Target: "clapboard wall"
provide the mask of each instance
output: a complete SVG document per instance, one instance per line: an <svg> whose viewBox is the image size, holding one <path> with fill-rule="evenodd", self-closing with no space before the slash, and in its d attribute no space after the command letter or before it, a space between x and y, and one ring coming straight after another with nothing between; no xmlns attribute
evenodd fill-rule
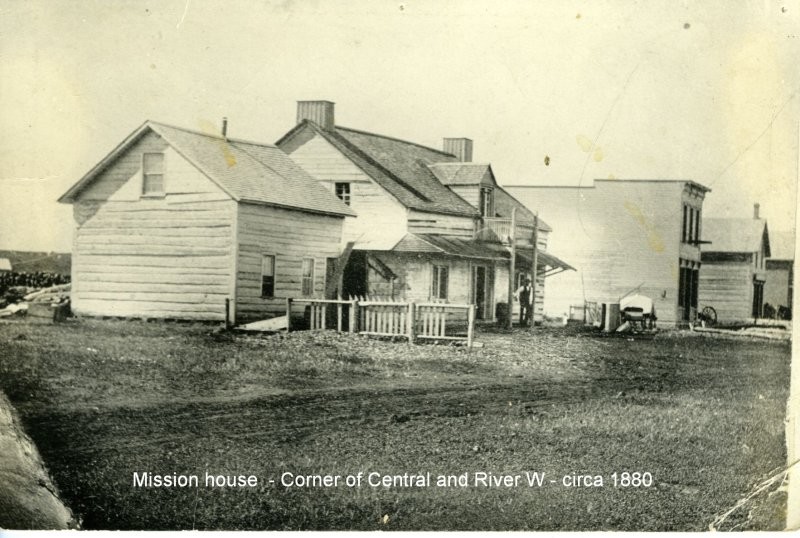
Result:
<svg viewBox="0 0 800 538"><path fill-rule="evenodd" d="M343 241L357 241L362 244L373 242L386 243L387 238L397 243L406 232L407 210L403 205L322 137L309 129L299 134L281 146L282 150L289 154L294 161L333 193L337 182L349 183L351 195L350 205L359 217L345 219L343 231Z"/></svg>
<svg viewBox="0 0 800 538"><path fill-rule="evenodd" d="M327 258L339 257L343 217L330 216L261 205L243 203L238 206L237 229L238 253L236 289L236 323L286 314L286 298L302 298L302 258L312 258L314 262L314 297L323 298L324 293ZM275 288L273 297L261 297L262 261L264 255L275 256ZM297 304L298 312L302 311L303 305Z"/></svg>
<svg viewBox="0 0 800 538"><path fill-rule="evenodd" d="M702 207L703 196L683 181L597 181L592 186L572 187L507 187L508 191L552 226L548 241L552 251L578 270L560 274L548 280L544 308L548 315L568 314L570 305L582 305L585 301L618 302L620 297L638 288L641 293L654 299L659 322L674 323L680 319L677 303L680 258L700 261L700 249L693 245L681 244L682 206L687 202L698 209Z"/></svg>
<svg viewBox="0 0 800 538"><path fill-rule="evenodd" d="M721 322L733 322L742 321L752 318L753 290L753 276L752 263L749 259L738 262L729 261L725 262L714 262L704 261L701 267L699 275L699 308L701 309L705 306L712 306L717 314L717 320Z"/></svg>
<svg viewBox="0 0 800 538"><path fill-rule="evenodd" d="M233 224L237 203L171 148L157 134L149 132L99 174L96 180L78 195L73 205L75 225L72 271L72 310L82 315L222 320L225 312L225 299L231 297L234 262ZM143 152L164 152L165 192L163 196L142 197L142 156Z"/></svg>

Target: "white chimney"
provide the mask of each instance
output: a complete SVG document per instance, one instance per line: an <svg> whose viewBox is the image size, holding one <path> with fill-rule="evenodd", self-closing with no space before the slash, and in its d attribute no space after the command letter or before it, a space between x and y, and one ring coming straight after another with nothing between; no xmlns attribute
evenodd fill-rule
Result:
<svg viewBox="0 0 800 538"><path fill-rule="evenodd" d="M311 121L323 129L329 131L333 130L335 125L334 116L334 107L335 103L328 101L297 101L297 122L298 124L305 120Z"/></svg>
<svg viewBox="0 0 800 538"><path fill-rule="evenodd" d="M454 155L462 162L472 162L472 147L473 143L471 139L465 138L443 138L443 148L445 152Z"/></svg>

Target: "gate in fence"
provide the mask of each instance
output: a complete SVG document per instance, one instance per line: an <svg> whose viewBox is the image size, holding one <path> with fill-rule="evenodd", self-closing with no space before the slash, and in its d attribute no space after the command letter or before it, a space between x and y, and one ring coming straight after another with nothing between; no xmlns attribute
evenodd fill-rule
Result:
<svg viewBox="0 0 800 538"><path fill-rule="evenodd" d="M306 328L312 330L328 329L375 336L396 337L406 338L411 343L420 340L462 341L472 348L474 336L475 306L468 304L424 303L386 301L357 300L287 299L287 332L300 327L293 327L292 314L294 305L305 305Z"/></svg>

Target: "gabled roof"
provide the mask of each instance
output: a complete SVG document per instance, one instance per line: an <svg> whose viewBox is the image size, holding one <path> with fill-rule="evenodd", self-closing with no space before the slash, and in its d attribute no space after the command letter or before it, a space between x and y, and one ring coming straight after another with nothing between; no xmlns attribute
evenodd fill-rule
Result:
<svg viewBox="0 0 800 538"><path fill-rule="evenodd" d="M795 245L795 233L790 231L772 231L770 234L770 242L771 254L770 258L774 260L794 260L796 243Z"/></svg>
<svg viewBox="0 0 800 538"><path fill-rule="evenodd" d="M457 162L456 157L445 152L402 140L337 126L332 130L322 129L313 122L304 120L275 143L279 147L304 129L312 129L330 143L407 208L430 212L475 217L479 216L479 211L440 182L429 169L428 165L441 162Z"/></svg>
<svg viewBox="0 0 800 538"><path fill-rule="evenodd" d="M447 163L435 163L428 166L431 171L441 183L448 186L461 185L475 185L486 184L497 185L496 181L490 165L468 162L449 162Z"/></svg>
<svg viewBox="0 0 800 538"><path fill-rule="evenodd" d="M223 137L218 135L199 132L150 121L146 121L61 197L58 201L69 203L104 170L146 133L153 132L159 135L175 150L236 201L258 203L327 214L355 216L353 211L300 167L276 146Z"/></svg>
<svg viewBox="0 0 800 538"><path fill-rule="evenodd" d="M703 244L700 249L704 252L748 253L761 251L762 240L765 244L765 257L770 257L770 244L766 221L762 219L742 218L703 218L700 238L704 241L710 241L710 244Z"/></svg>

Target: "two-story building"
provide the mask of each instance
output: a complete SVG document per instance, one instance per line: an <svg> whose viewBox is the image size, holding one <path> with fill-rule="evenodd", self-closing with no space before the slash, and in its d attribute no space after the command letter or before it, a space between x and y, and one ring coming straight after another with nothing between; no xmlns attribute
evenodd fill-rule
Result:
<svg viewBox="0 0 800 538"><path fill-rule="evenodd" d="M564 256L577 269L549 283L544 305L546 313L554 316L582 310L587 303L619 303L623 297L635 292L653 298L659 323L674 324L695 319L697 310L700 262L701 216L703 201L710 189L693 181L683 180L596 180L589 184L577 186L514 185L505 188L529 208L537 210L553 227L549 240L550 247Z"/></svg>
<svg viewBox="0 0 800 538"><path fill-rule="evenodd" d="M334 104L327 101L300 101L298 105L296 126L275 143L297 163L356 212L357 217L345 222L342 243L351 243L352 250L343 273L341 287L334 292L346 297L374 295L417 302L438 301L476 304L478 319L494 319L497 303L508 301L510 257L510 209L516 208L515 267L528 274L532 266L532 254L533 214L497 184L490 165L472 162L472 141L465 138L446 138L441 150L386 136L338 126L334 118ZM541 219L538 228L538 273L540 278L571 267L545 251L549 227Z"/></svg>

